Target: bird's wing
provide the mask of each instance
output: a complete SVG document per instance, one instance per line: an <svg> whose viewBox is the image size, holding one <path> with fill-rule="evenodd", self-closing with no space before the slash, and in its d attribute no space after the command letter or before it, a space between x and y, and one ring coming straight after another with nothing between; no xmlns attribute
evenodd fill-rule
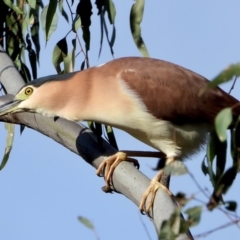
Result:
<svg viewBox="0 0 240 240"><path fill-rule="evenodd" d="M125 81L129 88L136 92L147 108L154 116L161 119L170 121L175 124L194 123L212 123L216 115L224 108L233 106L239 101L226 93L219 88L211 89L201 96L199 94L201 90L205 88L209 81L203 77L189 70L174 64L160 60L145 58L135 58L133 62L131 58L124 59L124 69L122 69L119 76ZM237 113L240 113L239 108Z"/></svg>

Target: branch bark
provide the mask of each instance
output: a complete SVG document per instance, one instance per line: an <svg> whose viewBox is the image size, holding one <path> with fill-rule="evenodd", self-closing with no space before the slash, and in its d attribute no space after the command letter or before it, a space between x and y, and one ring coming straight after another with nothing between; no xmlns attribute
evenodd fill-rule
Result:
<svg viewBox="0 0 240 240"><path fill-rule="evenodd" d="M17 113L0 117L0 121L18 124L22 124L39 132L49 137L83 158L88 163L97 168L105 157L113 154L117 151L103 139L104 152L99 148L95 134L85 127L85 126L60 118L56 121L52 118L45 117L41 115L32 113ZM150 183L150 179L148 178L131 164L127 162L122 162L116 168L113 175L113 182L114 188L128 198L138 206L139 206L141 198ZM19 89L25 84L18 72L15 68L11 60L0 45L0 80L6 91L11 94L16 94ZM160 188L156 196L153 208L152 217L150 219L153 223L158 234L163 221L169 219L177 204L172 200L167 193ZM0 98L0 104L5 103L14 97L8 94ZM189 231L187 234L183 234L178 237L177 240L189 239L193 239L191 234ZM56 79L61 77L56 75Z"/></svg>

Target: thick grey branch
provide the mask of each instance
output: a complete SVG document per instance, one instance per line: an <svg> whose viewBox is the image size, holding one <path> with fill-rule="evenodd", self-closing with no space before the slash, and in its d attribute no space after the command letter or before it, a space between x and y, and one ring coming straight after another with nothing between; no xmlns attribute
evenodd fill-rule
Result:
<svg viewBox="0 0 240 240"><path fill-rule="evenodd" d="M103 141L105 152L102 152L97 143L95 135L88 129L82 125L59 118L56 122L51 118L48 118L38 114L28 113L17 113L1 117L0 121L25 125L51 138L78 155L80 155L83 159L96 168L100 165L104 157L114 154L116 150L104 140ZM114 188L128 198L138 206L142 196L145 191L150 184L150 180L131 164L127 162L121 162L113 173L113 182ZM7 92L14 94L21 88L24 83L16 69L12 67L13 65L11 61L0 46L0 80ZM165 191L159 189L156 196L153 209L152 220L158 233L163 221L169 218L176 206L174 202ZM0 104L7 102L14 96L10 95L7 95L0 98ZM190 232L189 234L180 235L177 239L192 239ZM60 78L58 75L56 78Z"/></svg>

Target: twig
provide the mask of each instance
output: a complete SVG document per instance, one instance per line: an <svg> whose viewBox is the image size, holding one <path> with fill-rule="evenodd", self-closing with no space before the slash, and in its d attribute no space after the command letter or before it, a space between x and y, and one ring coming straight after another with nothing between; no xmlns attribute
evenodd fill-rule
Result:
<svg viewBox="0 0 240 240"><path fill-rule="evenodd" d="M239 76L235 76L235 78L231 87L228 93L231 94L231 92L234 88L236 81L238 77Z"/></svg>
<svg viewBox="0 0 240 240"><path fill-rule="evenodd" d="M204 233L199 234L194 236L195 240L197 238L205 237L210 234L214 233L214 232L230 226L233 224L235 224L239 222L240 220L235 220L233 223L232 221L218 227L210 230Z"/></svg>
<svg viewBox="0 0 240 240"><path fill-rule="evenodd" d="M88 69L90 66L89 61L87 53L85 53L82 47L81 41L80 40L78 34L76 34L76 37L79 43L80 47L80 52L83 52L86 62L87 66Z"/></svg>
<svg viewBox="0 0 240 240"><path fill-rule="evenodd" d="M146 226L142 219L142 215L139 214L140 221L146 233L146 235L147 235L149 240L153 240L152 239Z"/></svg>
<svg viewBox="0 0 240 240"><path fill-rule="evenodd" d="M66 0L66 2L68 6L69 10L71 14L72 22L74 21L73 17L73 13L69 3L68 0Z"/></svg>
<svg viewBox="0 0 240 240"><path fill-rule="evenodd" d="M236 214L234 214L231 212L227 211L220 206L219 206L216 208L227 216L225 217L228 217L232 222L237 220L240 221L240 217ZM238 223L234 224L239 228L237 229L240 229L240 225L239 227ZM235 219L231 219L233 218L231 217L238 218L234 220ZM207 191L209 190L207 189L206 189Z"/></svg>
<svg viewBox="0 0 240 240"><path fill-rule="evenodd" d="M227 217L228 217L231 222L236 225L236 227L240 229L240 225L239 227L238 223L240 221L240 217L235 214L234 215L231 213L223 209L219 206L216 208L223 213ZM199 184L192 173L188 170L188 172L193 181L202 193L209 199L209 195ZM207 204L202 201L203 200L198 199L193 196L192 198L197 201L201 202L201 203L205 205ZM232 219L232 217L237 218L239 219L236 220ZM207 188L206 190L208 190Z"/></svg>
<svg viewBox="0 0 240 240"><path fill-rule="evenodd" d="M204 190L200 185L194 176L189 170L190 169L187 169L190 176L193 181L200 191L209 199L209 197Z"/></svg>

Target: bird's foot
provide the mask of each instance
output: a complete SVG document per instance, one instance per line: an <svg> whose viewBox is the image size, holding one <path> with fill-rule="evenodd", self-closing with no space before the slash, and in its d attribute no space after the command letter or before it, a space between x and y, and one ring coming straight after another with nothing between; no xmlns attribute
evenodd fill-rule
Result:
<svg viewBox="0 0 240 240"><path fill-rule="evenodd" d="M173 196L173 193L165 186L161 183L160 184L161 177L163 173L163 169L162 171L161 169L157 176L152 179L150 185L143 195L140 203L139 208L142 214L144 214L144 211L149 217L150 215L150 211L153 206L153 205L157 190L160 188L162 188L168 194L171 196ZM147 202L148 197L151 193L151 197L148 203Z"/></svg>
<svg viewBox="0 0 240 240"><path fill-rule="evenodd" d="M132 158L128 158L126 153L122 152L117 152L117 153L109 157L102 162L98 168L96 174L99 176L104 176L105 182L106 182L106 186L102 189L106 192L111 192L111 186L110 188L112 176L115 169L119 163L123 161L127 161L133 163L133 165L139 169L139 165L138 161Z"/></svg>

